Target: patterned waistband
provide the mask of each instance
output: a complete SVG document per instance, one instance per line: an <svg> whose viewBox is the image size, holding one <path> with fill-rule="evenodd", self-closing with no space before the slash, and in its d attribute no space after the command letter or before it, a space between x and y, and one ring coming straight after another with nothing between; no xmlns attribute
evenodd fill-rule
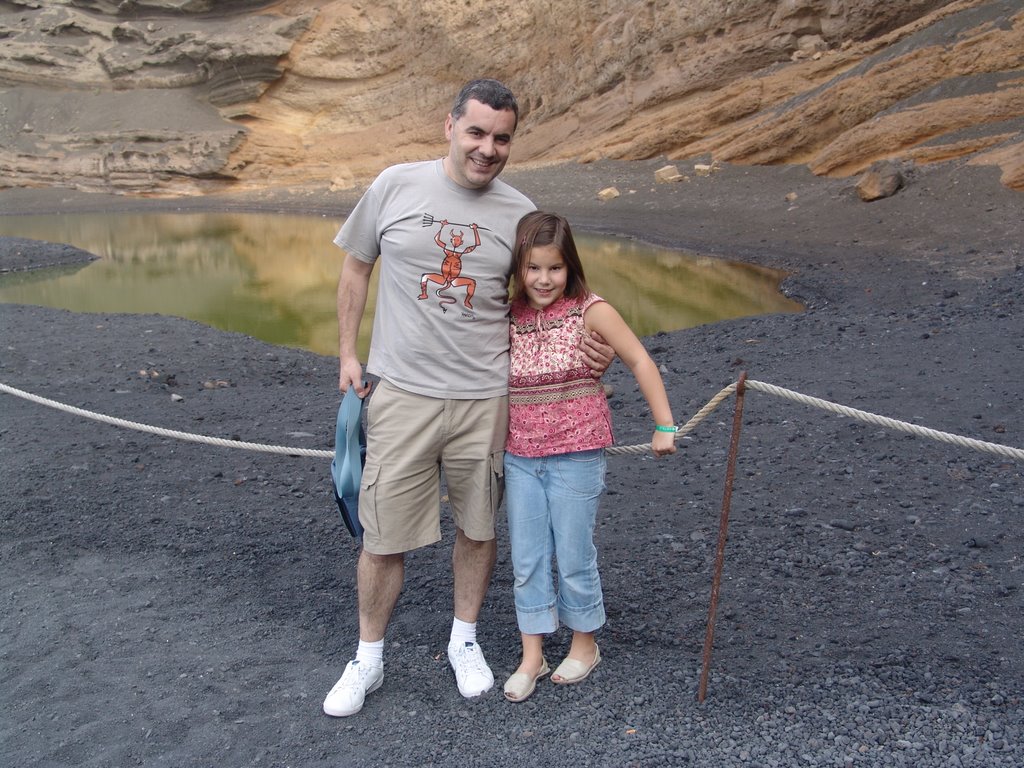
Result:
<svg viewBox="0 0 1024 768"><path fill-rule="evenodd" d="M509 406L517 406L536 404L545 404L599 396L604 399L604 392L600 380L588 376L584 378L576 378L565 381L553 381L530 384L511 382L509 390Z"/></svg>

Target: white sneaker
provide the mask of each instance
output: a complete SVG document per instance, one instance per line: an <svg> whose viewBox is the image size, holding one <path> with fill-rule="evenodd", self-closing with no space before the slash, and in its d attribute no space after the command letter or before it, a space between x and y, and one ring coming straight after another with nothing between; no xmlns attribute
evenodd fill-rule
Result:
<svg viewBox="0 0 1024 768"><path fill-rule="evenodd" d="M450 663L455 673L460 693L463 697L472 698L480 695L489 690L494 685L494 678L491 670L487 664L481 647L476 642L465 642L463 643L450 643L448 647L448 655Z"/></svg>
<svg viewBox="0 0 1024 768"><path fill-rule="evenodd" d="M338 717L350 716L359 712L363 706L366 695L378 689L383 681L383 665L367 665L355 660L348 663L342 676L332 688L323 702L323 710L328 715Z"/></svg>

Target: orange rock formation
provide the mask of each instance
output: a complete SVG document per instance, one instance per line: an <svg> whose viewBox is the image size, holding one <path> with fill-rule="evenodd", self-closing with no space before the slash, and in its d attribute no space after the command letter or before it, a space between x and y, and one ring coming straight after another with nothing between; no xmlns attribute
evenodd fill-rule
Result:
<svg viewBox="0 0 1024 768"><path fill-rule="evenodd" d="M896 4L851 0L682 0L547 3L529 0L496 8L479 0L442 0L427 5L410 0L234 2L151 0L38 4L14 0L0 16L0 184L46 185L145 193L195 193L217 188L327 183L344 187L360 184L389 163L433 156L442 150L441 120L458 85L472 76L497 76L516 90L524 110L513 156L517 164L659 157L756 164L805 164L817 175L852 176L882 158L921 164L959 159L1000 166L1004 185L1024 191L1024 10L1018 0L908 0Z"/></svg>

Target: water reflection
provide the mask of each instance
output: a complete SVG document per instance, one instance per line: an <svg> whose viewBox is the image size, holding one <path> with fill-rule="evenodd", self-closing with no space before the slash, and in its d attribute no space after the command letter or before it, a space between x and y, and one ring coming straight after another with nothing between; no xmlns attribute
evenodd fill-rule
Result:
<svg viewBox="0 0 1024 768"><path fill-rule="evenodd" d="M143 213L0 217L0 235L67 243L102 257L87 266L0 275L1 302L40 305L82 312L163 314L185 317L225 330L241 332L275 344L304 348L324 355L337 355L335 292L342 254L332 243L339 220L272 214L150 214ZM781 275L776 271L656 248L619 238L581 234L577 238L589 282L594 290L612 303L640 336L693 326L734 317L800 310L800 305L782 296L776 288ZM371 322L363 322L359 348L365 358ZM366 314L372 315L377 284L375 270Z"/></svg>

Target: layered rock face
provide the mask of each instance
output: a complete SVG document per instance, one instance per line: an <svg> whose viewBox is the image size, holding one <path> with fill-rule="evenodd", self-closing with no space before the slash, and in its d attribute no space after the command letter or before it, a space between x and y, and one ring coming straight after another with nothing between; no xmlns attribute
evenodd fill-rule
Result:
<svg viewBox="0 0 1024 768"><path fill-rule="evenodd" d="M805 164L816 174L851 176L884 159L921 164L958 158L1001 166L1003 184L1024 191L1024 8L1018 0L911 0L883 4L854 0L607 0L603 2L527 0L497 8L480 0L379 0L359 2L167 0L0 2L0 184L58 186L152 194L190 194L220 189L315 183L348 186L361 184L391 162L437 156L444 151L442 121L460 84L475 76L498 77L520 96L522 117L512 157L517 165L573 160L703 157L730 163Z"/></svg>

